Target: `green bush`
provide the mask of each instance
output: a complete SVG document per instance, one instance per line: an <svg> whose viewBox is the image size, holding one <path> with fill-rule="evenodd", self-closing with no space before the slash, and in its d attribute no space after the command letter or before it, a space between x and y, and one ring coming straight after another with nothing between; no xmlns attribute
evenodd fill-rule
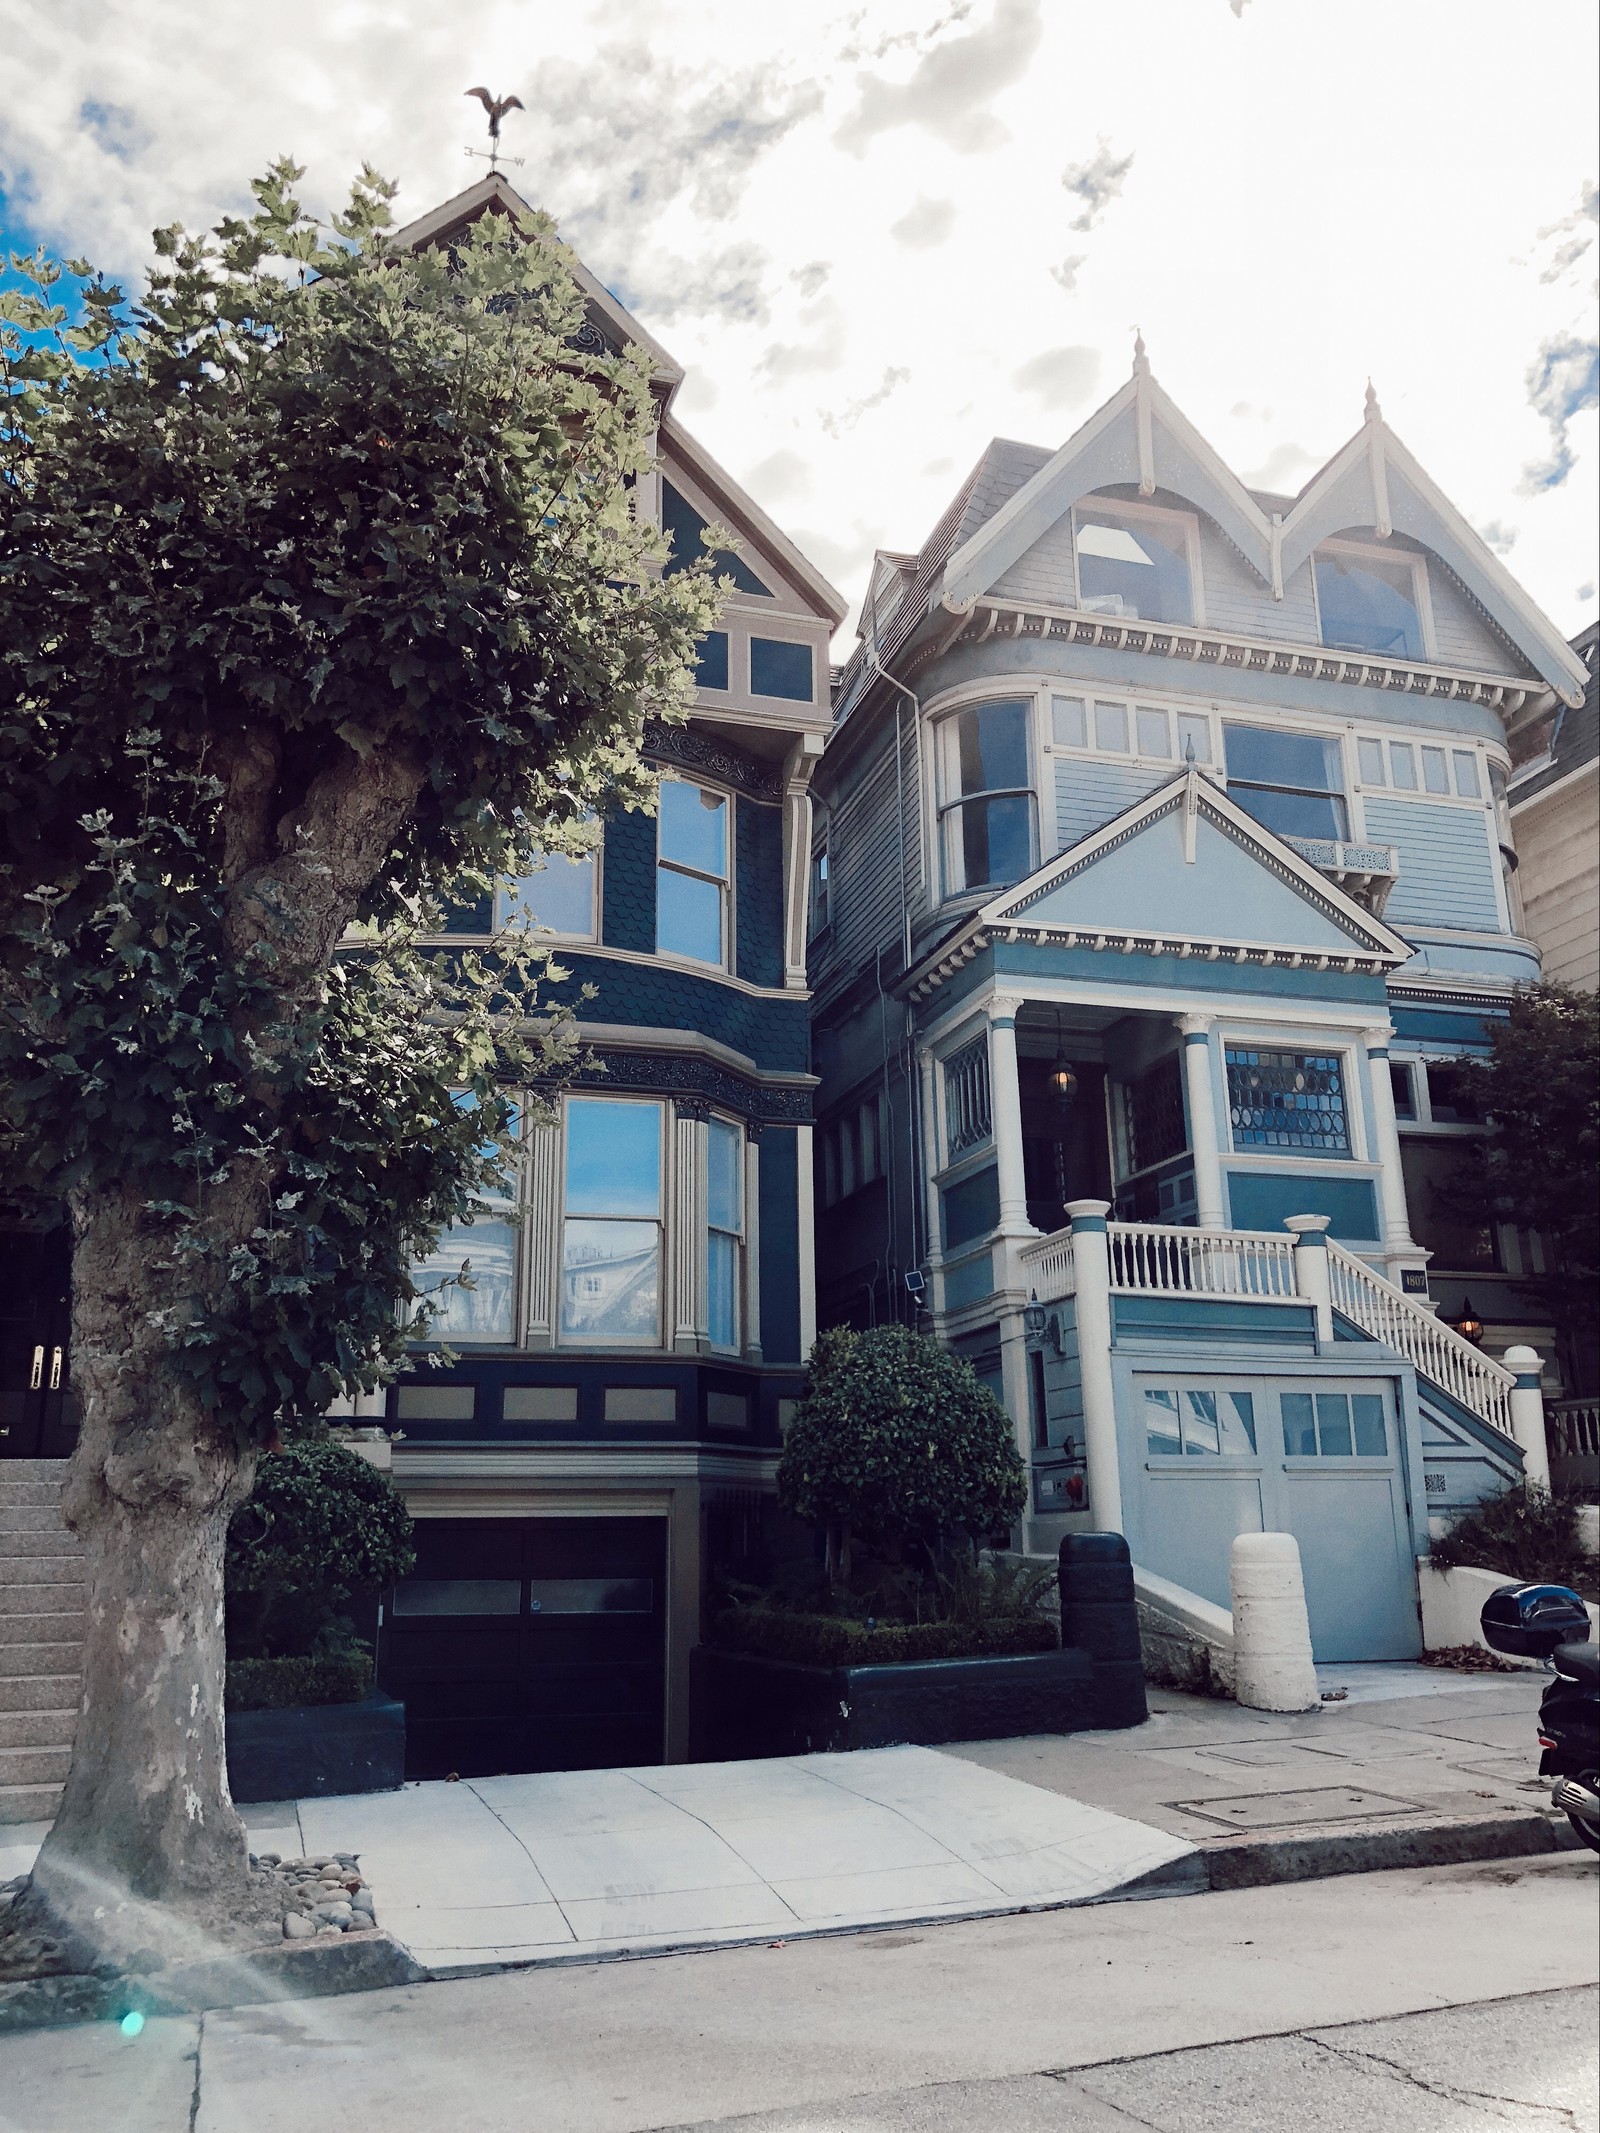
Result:
<svg viewBox="0 0 1600 2133"><path fill-rule="evenodd" d="M373 1662L365 1652L348 1651L332 1658L292 1657L231 1659L226 1666L226 1708L237 1711L272 1709L357 1702L366 1696L372 1684Z"/></svg>
<svg viewBox="0 0 1600 2133"><path fill-rule="evenodd" d="M1059 1647L1059 1632L1051 1619L1038 1614L979 1621L888 1622L871 1629L863 1622L839 1616L792 1613L753 1607L731 1610L714 1621L709 1642L722 1649L790 1663L829 1667L1022 1654L1053 1650Z"/></svg>
<svg viewBox="0 0 1600 2133"><path fill-rule="evenodd" d="M1596 1598L1596 1566L1580 1545L1576 1509L1583 1498L1580 1492L1559 1490L1552 1493L1536 1484L1520 1483L1498 1496L1484 1500L1457 1520L1446 1535L1431 1542L1430 1560L1436 1568L1477 1567L1499 1572L1518 1580L1556 1583L1578 1589L1586 1598Z"/></svg>
<svg viewBox="0 0 1600 2133"><path fill-rule="evenodd" d="M228 1649L235 1660L328 1657L341 1640L338 1610L356 1593L380 1587L408 1574L414 1564L411 1518L388 1476L319 1430L260 1458L254 1491L231 1522L225 1558Z"/></svg>
<svg viewBox="0 0 1600 2133"><path fill-rule="evenodd" d="M1008 1417L968 1364L909 1328L889 1324L861 1334L845 1326L825 1330L814 1347L806 1391L790 1427L777 1477L779 1500L800 1517L828 1530L830 1567L847 1574L852 1535L892 1554L913 1545L929 1555L956 1533L978 1542L1008 1527L1026 1503L1027 1480Z"/></svg>

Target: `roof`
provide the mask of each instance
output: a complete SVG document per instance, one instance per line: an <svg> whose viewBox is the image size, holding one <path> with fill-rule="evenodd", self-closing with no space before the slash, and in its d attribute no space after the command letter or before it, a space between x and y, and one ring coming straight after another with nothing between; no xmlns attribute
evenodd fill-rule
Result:
<svg viewBox="0 0 1600 2133"><path fill-rule="evenodd" d="M1588 676L1581 705L1561 709L1554 723L1547 756L1525 777L1519 777L1512 787L1510 796L1513 809L1600 758L1600 677L1597 673L1597 661L1600 657L1600 622L1592 623L1571 640L1572 647L1585 666Z"/></svg>

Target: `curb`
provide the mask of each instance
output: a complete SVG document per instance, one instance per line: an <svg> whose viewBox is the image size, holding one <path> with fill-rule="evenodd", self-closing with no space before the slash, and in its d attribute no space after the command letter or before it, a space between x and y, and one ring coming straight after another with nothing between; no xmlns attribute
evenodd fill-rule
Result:
<svg viewBox="0 0 1600 2133"><path fill-rule="evenodd" d="M1497 1817L1447 1818L1378 1828L1368 1823L1329 1826L1308 1835L1265 1838L1227 1838L1200 1847L1210 1891L1221 1892L1360 1873L1541 1855L1583 1849L1564 1816L1531 1810Z"/></svg>

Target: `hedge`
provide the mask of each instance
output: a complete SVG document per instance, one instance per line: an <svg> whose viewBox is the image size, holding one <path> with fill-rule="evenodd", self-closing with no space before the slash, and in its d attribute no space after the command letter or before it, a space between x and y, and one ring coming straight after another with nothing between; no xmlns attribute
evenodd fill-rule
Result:
<svg viewBox="0 0 1600 2133"><path fill-rule="evenodd" d="M870 1630L864 1622L839 1617L744 1608L721 1615L713 1625L709 1642L722 1649L779 1661L829 1667L1023 1654L1057 1649L1060 1635L1054 1622L1042 1616L1027 1616L979 1622L884 1623Z"/></svg>
<svg viewBox="0 0 1600 2133"><path fill-rule="evenodd" d="M253 1658L229 1661L226 1668L225 1706L232 1710L259 1710L357 1702L366 1696L372 1686L373 1662L366 1654L354 1653L334 1658L293 1657Z"/></svg>

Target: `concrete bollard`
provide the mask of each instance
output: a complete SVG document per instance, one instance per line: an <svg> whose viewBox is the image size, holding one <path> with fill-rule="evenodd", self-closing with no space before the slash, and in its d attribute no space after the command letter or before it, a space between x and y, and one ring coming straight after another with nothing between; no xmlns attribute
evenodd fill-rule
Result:
<svg viewBox="0 0 1600 2133"><path fill-rule="evenodd" d="M1264 1710L1295 1711L1316 1708L1320 1702L1314 1666L1299 1549L1294 1536L1285 1532L1240 1533L1233 1541L1229 1563L1235 1646L1235 1697L1240 1705Z"/></svg>

